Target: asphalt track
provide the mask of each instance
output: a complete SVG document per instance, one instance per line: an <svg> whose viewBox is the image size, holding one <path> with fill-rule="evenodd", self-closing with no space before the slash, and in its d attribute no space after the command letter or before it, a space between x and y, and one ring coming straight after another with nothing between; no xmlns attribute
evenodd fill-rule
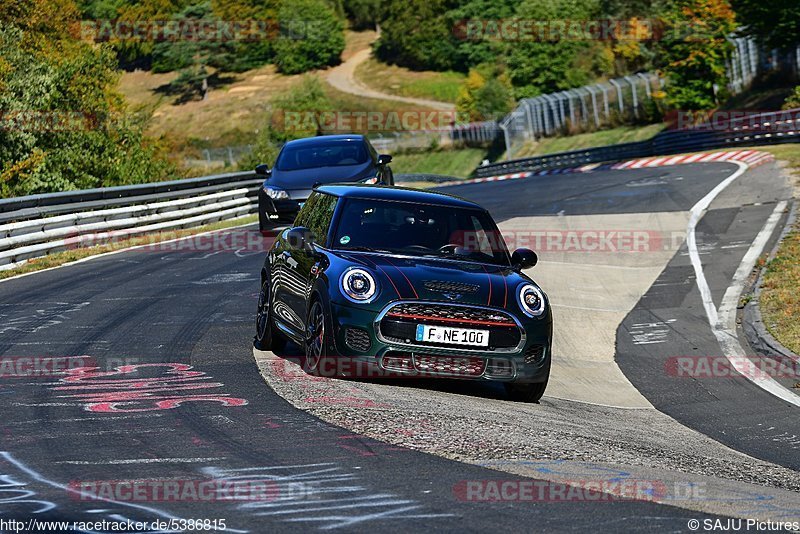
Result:
<svg viewBox="0 0 800 534"><path fill-rule="evenodd" d="M474 502L461 499L464 481L518 480L522 478L374 441L324 422L290 405L264 384L252 356L252 324L263 252L244 245L212 250L166 249L129 251L0 283L0 357L71 358L112 375L0 376L0 519L21 518L90 520L183 518L226 519L228 530L255 532L321 529L476 531L498 529L651 531L658 528L684 532L688 518L703 519L703 514L652 502L617 499L610 503L581 500L554 503ZM663 359L680 354L719 354L720 350L703 319L696 288L687 283L686 258L678 252L661 278L681 285L676 291L652 288L619 329L617 363L635 386L655 406L686 425L752 456L797 469L797 441L775 441L776 436L800 436L792 408L743 380L676 381L665 375ZM520 216L686 211L735 169L729 164L701 164L671 168L600 172L450 188L455 193L481 201L499 221ZM269 484L273 498L257 501L160 502L156 499L96 501L79 490L93 481L209 479ZM720 197L722 207L707 214L700 229L704 243L751 242L777 201L789 195L766 174L754 171ZM717 303L747 248L716 248L703 258ZM652 316L676 318L678 336L645 348L625 341L632 325Z"/></svg>

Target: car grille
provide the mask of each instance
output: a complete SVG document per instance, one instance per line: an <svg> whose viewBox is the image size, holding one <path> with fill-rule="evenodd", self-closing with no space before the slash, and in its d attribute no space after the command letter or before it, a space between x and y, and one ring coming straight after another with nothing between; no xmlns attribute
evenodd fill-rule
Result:
<svg viewBox="0 0 800 534"><path fill-rule="evenodd" d="M433 281L429 280L423 282L423 286L430 291L445 293L476 293L479 289L479 285L456 282L442 281Z"/></svg>
<svg viewBox="0 0 800 534"><path fill-rule="evenodd" d="M537 363L541 362L545 355L545 345L533 345L526 351L524 360L526 364L530 364Z"/></svg>
<svg viewBox="0 0 800 534"><path fill-rule="evenodd" d="M488 309L452 305L420 303L402 303L391 308L387 314L388 317L395 317L428 320L434 323L457 323L464 326L478 324L484 326L516 326L515 322L511 316L505 313Z"/></svg>
<svg viewBox="0 0 800 534"><path fill-rule="evenodd" d="M345 342L348 347L359 352L365 352L369 350L371 346L371 342L369 333L363 329L350 327L345 330Z"/></svg>
<svg viewBox="0 0 800 534"><path fill-rule="evenodd" d="M513 318L507 313L490 309L454 305L407 302L396 305L389 309L382 319L379 326L381 336L388 342L409 345L444 348L454 348L470 350L491 351L499 349L508 351L515 348L520 344L522 333ZM424 344L416 341L416 328L418 324L426 324L487 330L489 331L489 347L450 344Z"/></svg>
<svg viewBox="0 0 800 534"><path fill-rule="evenodd" d="M453 376L476 377L480 376L484 373L486 365L486 361L480 358L448 357L420 355L414 355L414 362L416 370L422 373L429 373Z"/></svg>

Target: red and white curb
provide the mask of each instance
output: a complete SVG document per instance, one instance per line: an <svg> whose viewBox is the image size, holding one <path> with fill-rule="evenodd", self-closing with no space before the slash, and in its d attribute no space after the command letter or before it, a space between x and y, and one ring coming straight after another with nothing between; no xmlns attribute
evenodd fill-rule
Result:
<svg viewBox="0 0 800 534"><path fill-rule="evenodd" d="M611 169L630 169L647 168L681 164L715 162L734 161L739 161L747 164L752 167L774 159L773 155L767 152L752 150L745 150L743 151L727 151L676 156L639 159L618 163L611 166Z"/></svg>
<svg viewBox="0 0 800 534"><path fill-rule="evenodd" d="M540 176L559 174L584 173L593 171L599 168L607 169L620 170L657 167L682 164L733 161L741 161L752 167L774 160L774 155L763 151L749 150L729 151L683 155L668 157L659 157L631 160L610 165L601 163L596 163L575 167L551 169L539 171L527 171L474 179L449 181L437 184L437 187L511 180Z"/></svg>
<svg viewBox="0 0 800 534"><path fill-rule="evenodd" d="M437 187L453 185L459 185L499 181L512 180L537 176L541 176L557 174L582 173L592 171L603 165L600 163L594 163L576 167L550 169L539 171L527 171L488 177L465 180L456 180L437 184Z"/></svg>

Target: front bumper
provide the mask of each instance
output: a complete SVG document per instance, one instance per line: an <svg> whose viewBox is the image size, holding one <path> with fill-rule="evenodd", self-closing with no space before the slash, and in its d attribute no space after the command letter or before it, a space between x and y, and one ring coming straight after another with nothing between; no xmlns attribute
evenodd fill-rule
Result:
<svg viewBox="0 0 800 534"><path fill-rule="evenodd" d="M329 362L329 370L345 375L367 373L372 377L427 377L535 383L546 381L549 376L552 340L552 320L549 316L522 321L506 311L483 307L474 309L506 314L514 319L515 325L506 330L517 330L518 335L500 336L496 328L490 330L491 343L506 345L487 348L471 348L428 345L387 335L385 326L386 312L399 304L394 302L379 312L354 305L331 303L334 346L329 348L334 361ZM447 303L432 303L438 306L447 306ZM427 320L420 318L420 322L433 324Z"/></svg>
<svg viewBox="0 0 800 534"><path fill-rule="evenodd" d="M274 200L267 195L261 188L259 191L259 205L260 209L267 219L272 220L283 220L294 219L299 211L302 203L304 203L306 199L284 199Z"/></svg>

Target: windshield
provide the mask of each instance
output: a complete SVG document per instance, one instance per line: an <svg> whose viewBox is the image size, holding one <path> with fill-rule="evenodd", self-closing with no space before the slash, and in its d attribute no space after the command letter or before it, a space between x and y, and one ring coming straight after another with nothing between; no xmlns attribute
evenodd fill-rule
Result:
<svg viewBox="0 0 800 534"><path fill-rule="evenodd" d="M282 171L288 171L322 167L329 167L365 164L369 158L367 151L363 142L359 140L334 140L332 141L321 141L311 144L307 143L295 145L287 145L281 152L275 164L275 168Z"/></svg>
<svg viewBox="0 0 800 534"><path fill-rule="evenodd" d="M422 204L363 199L348 199L344 206L333 241L334 247L338 249L384 252L455 259L464 259L500 265L510 265L508 251L500 233L491 217L482 210Z"/></svg>

